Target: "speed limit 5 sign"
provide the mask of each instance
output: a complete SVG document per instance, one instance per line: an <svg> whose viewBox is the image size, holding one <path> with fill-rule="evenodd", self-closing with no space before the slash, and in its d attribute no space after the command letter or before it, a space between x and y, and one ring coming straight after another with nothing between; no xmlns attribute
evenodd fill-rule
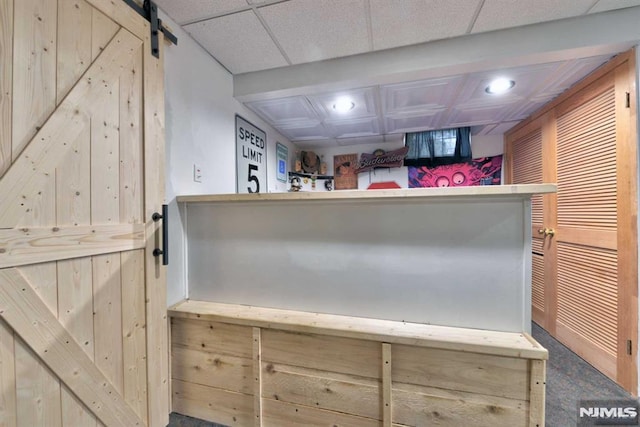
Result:
<svg viewBox="0 0 640 427"><path fill-rule="evenodd" d="M266 148L266 133L241 117L236 114L236 137L237 193L255 193L266 192L267 179L266 162L267 149Z"/></svg>

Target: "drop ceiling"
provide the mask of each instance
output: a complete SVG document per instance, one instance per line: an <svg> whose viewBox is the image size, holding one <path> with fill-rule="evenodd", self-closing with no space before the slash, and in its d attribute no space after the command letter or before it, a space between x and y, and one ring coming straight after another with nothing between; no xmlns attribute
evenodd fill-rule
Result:
<svg viewBox="0 0 640 427"><path fill-rule="evenodd" d="M502 134L622 50L636 44L640 38L631 24L621 36L602 36L602 43L595 37L592 48L580 45L581 39L589 39L589 25L611 22L614 26L628 14L638 15L640 0L247 0L157 0L158 5L233 75L237 98L288 138L303 147L313 147L399 140L403 132L471 125L474 134ZM515 87L505 96L488 95L485 91L488 81L497 76L506 76L516 82ZM530 56L514 52L509 60L489 60L501 52L506 56L517 39L516 26L532 34L520 47ZM338 96L349 96L356 106L347 114L339 114L332 107ZM403 68L403 57L413 55L427 65ZM431 55L437 46L451 47L446 54ZM576 35L576 31L563 35L562 28L585 30L585 36ZM560 40L543 40L552 30L561 35ZM457 54L475 58L467 62L454 58ZM458 64L437 68L440 63ZM558 43L556 50L545 46ZM429 57L439 64L428 64Z"/></svg>

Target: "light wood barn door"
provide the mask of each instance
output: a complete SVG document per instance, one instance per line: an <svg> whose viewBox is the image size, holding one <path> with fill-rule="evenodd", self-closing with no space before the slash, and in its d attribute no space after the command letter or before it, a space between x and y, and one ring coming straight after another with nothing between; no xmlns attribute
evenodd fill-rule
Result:
<svg viewBox="0 0 640 427"><path fill-rule="evenodd" d="M162 61L151 56L149 24L120 0L0 0L0 426L166 426L169 409L165 273L152 252L159 242L159 225L151 220L152 212L162 209L164 182L164 109Z"/></svg>
<svg viewBox="0 0 640 427"><path fill-rule="evenodd" d="M637 393L638 259L637 248L637 138L635 100L635 52L629 52L619 56L542 110L539 114L506 134L507 179L514 183L543 181L558 183L557 195L543 197L541 210L533 203L533 319L575 352L633 394ZM538 230L553 230L536 241ZM543 257L537 257L535 248L542 248ZM541 215L542 223L535 221Z"/></svg>

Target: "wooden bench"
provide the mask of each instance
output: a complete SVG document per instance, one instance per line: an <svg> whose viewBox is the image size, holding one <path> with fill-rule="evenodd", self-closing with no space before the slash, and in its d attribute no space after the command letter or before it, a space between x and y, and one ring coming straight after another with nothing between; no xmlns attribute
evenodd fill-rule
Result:
<svg viewBox="0 0 640 427"><path fill-rule="evenodd" d="M173 411L230 426L332 426L349 427L372 426L544 426L545 365L549 354L529 334L437 326L393 321L188 300L170 308L171 328Z"/></svg>

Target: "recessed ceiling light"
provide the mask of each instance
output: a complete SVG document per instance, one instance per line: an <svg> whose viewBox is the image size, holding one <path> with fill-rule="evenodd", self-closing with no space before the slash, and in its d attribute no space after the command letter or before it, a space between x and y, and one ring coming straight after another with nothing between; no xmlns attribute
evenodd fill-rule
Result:
<svg viewBox="0 0 640 427"><path fill-rule="evenodd" d="M485 91L490 94L494 94L496 95L503 94L515 86L515 82L512 80L503 77L501 78L496 78L486 87Z"/></svg>
<svg viewBox="0 0 640 427"><path fill-rule="evenodd" d="M345 113L353 109L355 106L354 102L351 99L347 97L342 97L337 99L335 103L333 105L333 109L340 113Z"/></svg>

